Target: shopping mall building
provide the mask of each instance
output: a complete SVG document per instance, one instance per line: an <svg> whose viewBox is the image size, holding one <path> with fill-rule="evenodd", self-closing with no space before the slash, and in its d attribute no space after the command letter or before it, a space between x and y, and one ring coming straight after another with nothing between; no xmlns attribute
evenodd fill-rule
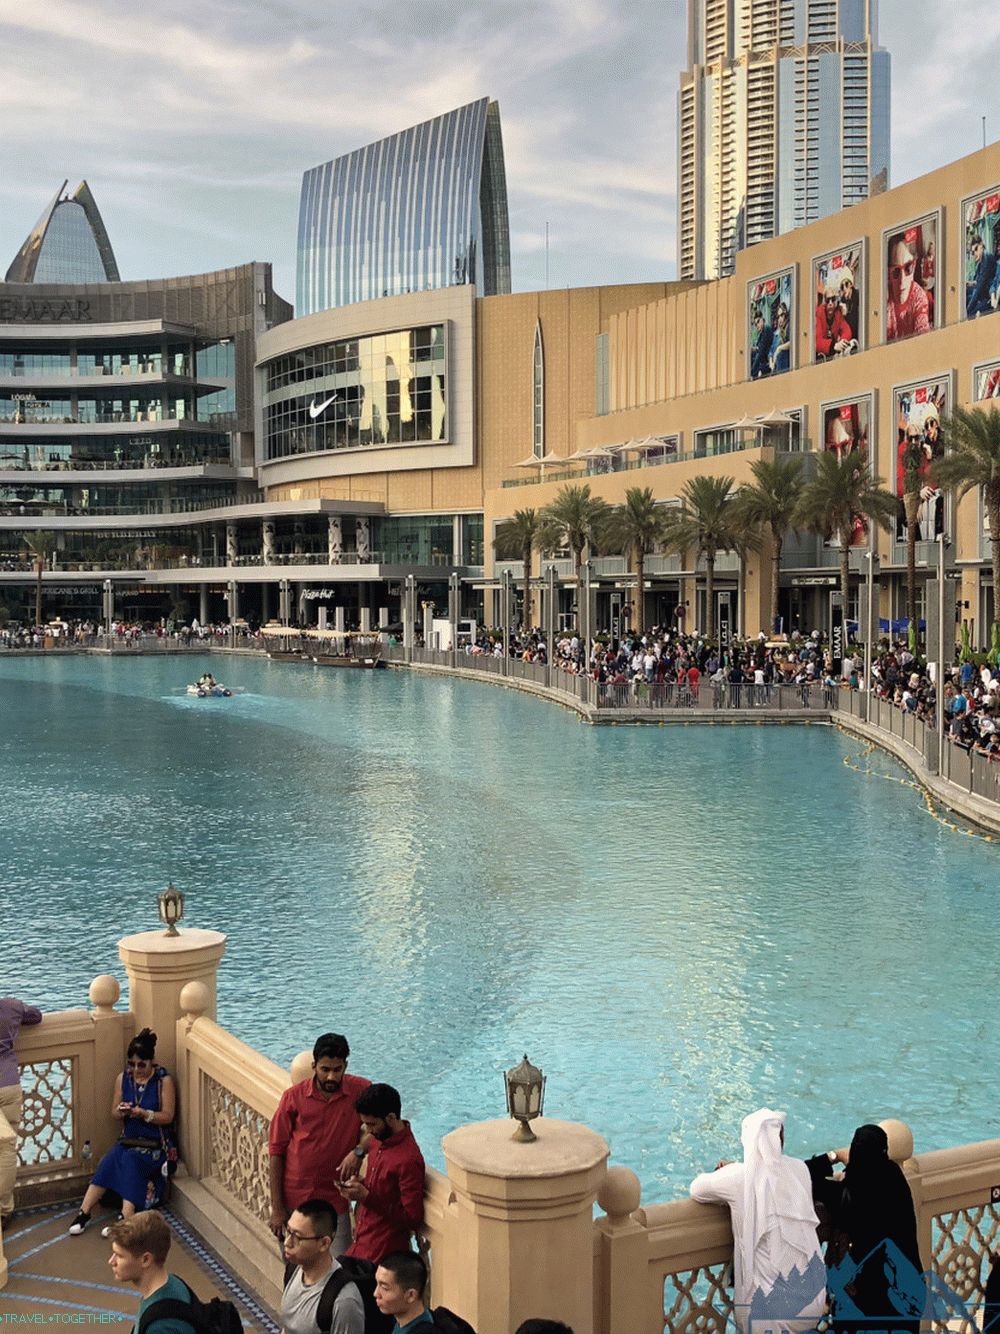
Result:
<svg viewBox="0 0 1000 1334"><path fill-rule="evenodd" d="M501 568L491 557L495 527L518 509L543 507L571 480L586 480L596 494L617 503L631 486L647 486L666 504L699 472L748 482L753 461L781 452L856 451L898 492L901 442L919 434L928 460L939 450L947 411L1000 390L1000 281L1000 144L849 209L739 253L734 276L712 282L664 283L483 296L460 274L422 291L386 281L391 294L290 318L264 264L158 283L0 284L0 600L19 615L34 597L28 541L34 531L56 534L44 578L46 616L98 615L103 583L112 580L119 615L275 616L280 608L310 624L340 606L348 624L398 614L403 581L412 573L422 600L445 603L449 575L460 577L464 613L497 623ZM942 535L974 640L992 616L993 593L981 498L972 493L960 504L932 492L921 506L918 552L920 599ZM786 628L824 627L837 580L838 550L822 539L800 532L784 544L779 609ZM764 555L719 557L716 618L751 633L772 624ZM663 554L646 561L645 621L668 620L680 602L690 607L689 626L704 621L703 575L691 558ZM612 624L638 596L621 555L592 554L598 624ZM882 617L904 616L905 544L901 527L878 536ZM562 609L569 616L576 601L569 560L556 558ZM862 533L851 564L859 581L867 537Z"/></svg>

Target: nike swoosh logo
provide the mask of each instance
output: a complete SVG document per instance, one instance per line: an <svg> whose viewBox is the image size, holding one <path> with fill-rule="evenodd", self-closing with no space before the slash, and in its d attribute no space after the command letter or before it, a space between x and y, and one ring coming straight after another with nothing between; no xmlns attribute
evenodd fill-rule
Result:
<svg viewBox="0 0 1000 1334"><path fill-rule="evenodd" d="M317 405L314 397L308 408L309 417L314 420L320 416L339 395L335 393L321 403Z"/></svg>

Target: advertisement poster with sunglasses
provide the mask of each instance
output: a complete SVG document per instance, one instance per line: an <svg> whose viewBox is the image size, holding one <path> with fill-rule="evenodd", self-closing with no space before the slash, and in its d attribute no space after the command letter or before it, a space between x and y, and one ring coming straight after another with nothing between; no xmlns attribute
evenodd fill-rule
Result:
<svg viewBox="0 0 1000 1334"><path fill-rule="evenodd" d="M884 337L887 343L926 332L937 327L937 314L940 223L940 213L936 212L884 233L885 294Z"/></svg>
<svg viewBox="0 0 1000 1334"><path fill-rule="evenodd" d="M896 538L900 542L906 541L906 520L902 504L909 451L916 451L918 461L917 468L920 484L920 503L917 515L917 541L931 541L946 530L945 497L932 481L931 473L933 464L944 452L941 422L951 408L951 376L946 374L932 379L894 388L894 415L897 426L897 441L894 473L896 494L900 499Z"/></svg>
<svg viewBox="0 0 1000 1334"><path fill-rule="evenodd" d="M749 378L755 380L782 373L792 368L794 344L793 322L794 302L794 270L788 269L750 282L747 286L748 318Z"/></svg>
<svg viewBox="0 0 1000 1334"><path fill-rule="evenodd" d="M865 256L863 241L859 240L839 250L815 258L812 263L815 309L813 339L813 360L820 362L836 357L851 355L865 348L861 314L864 310Z"/></svg>
<svg viewBox="0 0 1000 1334"><path fill-rule="evenodd" d="M996 312L1000 300L1000 185L978 195L964 200L962 206L964 245L964 298L965 318L970 319Z"/></svg>
<svg viewBox="0 0 1000 1334"><path fill-rule="evenodd" d="M867 463L872 445L871 434L873 415L871 394L856 398L823 404L821 409L825 450L835 452L839 460L849 455L857 456L860 462ZM869 530L866 520L861 516L857 516L854 522L851 539L851 546L867 546ZM839 538L833 537L826 542L827 547L840 547Z"/></svg>

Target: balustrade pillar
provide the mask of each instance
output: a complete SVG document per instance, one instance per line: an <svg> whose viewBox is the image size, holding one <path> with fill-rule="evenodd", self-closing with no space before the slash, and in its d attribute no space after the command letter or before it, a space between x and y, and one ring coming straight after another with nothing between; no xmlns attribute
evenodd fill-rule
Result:
<svg viewBox="0 0 1000 1334"><path fill-rule="evenodd" d="M118 942L119 955L125 967L129 985L128 1000L138 1030L148 1026L158 1035L157 1061L168 1069L174 1069L176 1062L176 1023L182 1012L179 996L188 982L198 981L204 984L207 994L202 1013L214 1020L216 1013L216 983L218 967L225 949L226 935L216 931L188 928L171 937L162 931L149 931L125 937Z"/></svg>
<svg viewBox="0 0 1000 1334"><path fill-rule="evenodd" d="M463 1126L444 1137L442 1145L455 1198L453 1223L449 1235L449 1256L442 1282L434 1290L434 1300L468 1319L480 1334L507 1334L529 1316L556 1319L567 1322L577 1334L593 1334L594 1260L593 1204L606 1177L607 1143L585 1126L542 1117L531 1124L538 1138L532 1143L514 1142L512 1120L493 1121Z"/></svg>

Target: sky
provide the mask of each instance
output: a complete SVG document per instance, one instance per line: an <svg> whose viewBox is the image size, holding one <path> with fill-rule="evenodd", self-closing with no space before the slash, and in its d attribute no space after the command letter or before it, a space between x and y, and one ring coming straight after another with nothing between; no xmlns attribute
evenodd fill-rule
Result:
<svg viewBox="0 0 1000 1334"><path fill-rule="evenodd" d="M499 99L505 150L515 291L546 287L546 223L549 287L671 279L676 273L676 99L679 73L686 64L686 0L342 0L178 0L152 7L111 0L0 0L0 39L5 56L0 98L0 273L7 265L63 179L88 180L106 223L123 280L207 271L253 260L272 261L277 292L294 300L296 219L303 170L484 95ZM981 147L985 113L988 139L1000 138L1000 0L881 0L879 37L893 55L892 184L900 184Z"/></svg>

